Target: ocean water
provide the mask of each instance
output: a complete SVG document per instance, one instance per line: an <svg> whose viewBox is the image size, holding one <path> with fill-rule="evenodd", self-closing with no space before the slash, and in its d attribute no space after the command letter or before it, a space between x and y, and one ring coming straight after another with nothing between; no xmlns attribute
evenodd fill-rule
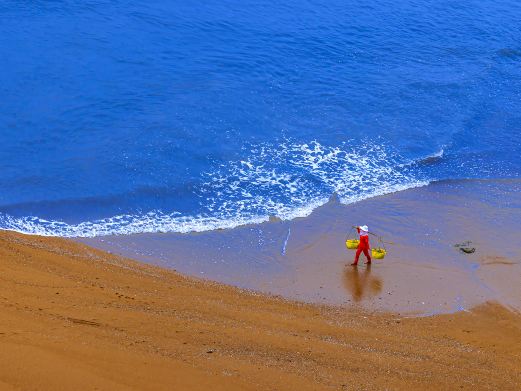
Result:
<svg viewBox="0 0 521 391"><path fill-rule="evenodd" d="M44 235L87 236L149 232L179 232L202 231L264 221L274 215L286 220L307 215L335 194L344 204L445 179L521 177L521 3L514 1L429 2L425 1L228 1L54 1L28 2L5 0L0 3L0 136L0 228Z"/></svg>

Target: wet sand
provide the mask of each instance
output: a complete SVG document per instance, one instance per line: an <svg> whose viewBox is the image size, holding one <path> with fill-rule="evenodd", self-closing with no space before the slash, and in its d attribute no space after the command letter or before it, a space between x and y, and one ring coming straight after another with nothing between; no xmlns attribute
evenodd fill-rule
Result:
<svg viewBox="0 0 521 391"><path fill-rule="evenodd" d="M228 230L189 234L146 234L126 236L116 236L82 240L90 245L152 264L177 270L185 274L307 302L332 304L372 311L382 311L413 315L428 315L461 311L491 300L521 311L521 246L518 241L521 230L521 180L504 180L481 180L443 181L424 187L373 198L346 206L334 200L315 211L308 217L287 222L275 221ZM344 242L351 225L369 224L370 229L394 244L387 245L388 253L384 260L374 262L371 268L361 265L356 268L347 267L355 254L345 248ZM474 254L463 254L453 245L470 240L477 250ZM372 237L373 246L379 243Z"/></svg>
<svg viewBox="0 0 521 391"><path fill-rule="evenodd" d="M0 390L19 390L346 390L419 389L446 390L463 389L518 390L521 386L521 316L497 304L487 303L466 311L428 317L404 317L397 314L373 313L362 308L315 305L289 301L183 276L169 270L124 259L71 241L0 232L0 342ZM390 283L377 273L383 263L374 264L371 270L360 268L358 273L350 269L344 280L353 299L381 294ZM504 258L490 259L492 268L502 264ZM289 242L288 252L303 248Z"/></svg>

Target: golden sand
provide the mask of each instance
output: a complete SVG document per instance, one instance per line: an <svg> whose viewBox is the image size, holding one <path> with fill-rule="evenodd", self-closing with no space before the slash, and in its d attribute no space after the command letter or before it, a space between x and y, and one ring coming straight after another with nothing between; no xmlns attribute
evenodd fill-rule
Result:
<svg viewBox="0 0 521 391"><path fill-rule="evenodd" d="M521 316L496 304L488 303L467 312L420 318L402 318L397 314L383 314L297 303L181 276L173 272L123 259L68 240L27 236L2 232L0 236L0 390L295 390L472 389L521 390Z"/></svg>

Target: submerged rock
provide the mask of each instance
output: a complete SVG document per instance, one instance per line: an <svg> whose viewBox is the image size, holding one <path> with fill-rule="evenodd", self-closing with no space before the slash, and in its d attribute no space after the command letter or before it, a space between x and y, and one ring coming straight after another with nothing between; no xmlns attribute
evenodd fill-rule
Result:
<svg viewBox="0 0 521 391"><path fill-rule="evenodd" d="M271 223L278 222L282 222L282 219L279 217L274 215L270 215L269 218L269 222Z"/></svg>
<svg viewBox="0 0 521 391"><path fill-rule="evenodd" d="M331 203L336 204L340 203L340 198L337 192L334 192L329 198L328 203Z"/></svg>

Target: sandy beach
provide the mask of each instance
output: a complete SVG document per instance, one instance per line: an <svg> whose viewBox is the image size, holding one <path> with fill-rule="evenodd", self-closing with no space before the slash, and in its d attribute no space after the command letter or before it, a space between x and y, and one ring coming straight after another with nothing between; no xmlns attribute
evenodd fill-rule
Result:
<svg viewBox="0 0 521 391"><path fill-rule="evenodd" d="M445 182L375 198L345 206L334 200L303 219L284 222L275 220L257 226L185 235L167 234L141 235L75 240L30 236L9 232L0 232L0 286L1 390L60 390L83 389L112 390L348 390L463 389L518 390L521 386L521 321L519 296L520 256L517 241L519 210L519 180ZM354 268L346 265L354 254L343 247L346 224L365 218L371 217L373 229L393 243L386 259ZM476 248L475 254L463 254L452 244L469 239ZM488 234L499 231L504 232L502 246ZM92 248L83 241L110 251Z"/></svg>
<svg viewBox="0 0 521 391"><path fill-rule="evenodd" d="M131 261L64 239L34 237L4 232L0 234L1 279L0 290L0 336L2 343L0 358L0 388L7 390L69 390L73 389L122 390L277 390L488 389L517 390L521 385L521 317L498 304L486 303L470 310L444 315L411 318L398 315L299 303L182 276L172 271Z"/></svg>
<svg viewBox="0 0 521 391"><path fill-rule="evenodd" d="M0 119L0 391L210 391L521 390L521 28L521 2L343 1L157 1L4 1L0 3L0 89L2 96ZM384 255L355 261L355 253L362 250Z"/></svg>

